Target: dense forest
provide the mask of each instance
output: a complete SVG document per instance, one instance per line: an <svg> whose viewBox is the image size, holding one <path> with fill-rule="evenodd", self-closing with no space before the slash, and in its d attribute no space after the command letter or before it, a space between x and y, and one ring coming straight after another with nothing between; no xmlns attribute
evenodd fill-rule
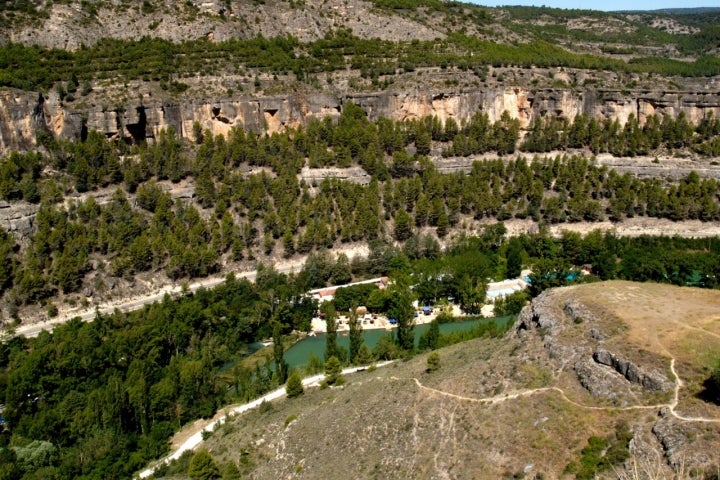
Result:
<svg viewBox="0 0 720 480"><path fill-rule="evenodd" d="M162 132L154 143L131 145L110 142L92 130L84 141L74 143L45 139L45 153L13 153L0 161L0 198L12 202L22 201L39 204L32 236L22 241L0 229L0 290L14 307L81 290L87 274L99 269L112 276L128 278L143 271L163 271L172 280L205 276L218 272L226 261L250 260L272 254L290 256L323 250L348 242L386 240L406 242L416 234L431 231L442 240L451 230L461 231L475 220L529 218L544 224L604 220L619 221L632 216L720 221L718 182L692 173L677 182L637 178L595 165L593 159L575 152L606 152L628 155L692 149L710 154L720 147L720 119L708 117L695 127L683 117L650 117L642 128L633 117L625 125L578 116L572 123L561 119L536 121L519 147L522 152L569 151L553 158L508 157L518 148L519 123L505 114L494 124L482 113L459 125L453 119L443 123L434 117L400 123L383 118L371 123L361 108L349 102L336 123L327 119L281 133L261 136L236 128L226 137L196 128L194 146L178 139L172 130ZM329 178L311 185L297 177L302 167L361 166L371 177L367 185ZM507 158L475 162L469 174L441 174L427 155L434 151L455 157L492 151ZM194 181L194 199L172 199L167 186L185 179ZM118 187L110 200L100 205L92 196L93 189ZM65 195L75 192L90 195L65 205ZM262 167L259 173L245 174L240 167ZM92 287L101 293L105 287L101 280Z"/></svg>
<svg viewBox="0 0 720 480"><path fill-rule="evenodd" d="M622 238L596 231L584 236L568 233L557 239L543 233L506 239L502 223L487 227L481 236L459 238L442 254L433 238L413 238L401 248L375 242L368 257L351 262L324 254L312 254L300 273L287 276L267 267L261 267L255 284L229 276L222 286L157 303L131 313L98 314L93 322L72 321L36 338L5 338L0 345L0 399L4 404L5 431L0 435L1 474L3 479L28 478L125 478L165 451L167 438L184 423L200 416L209 416L224 403L251 399L282 383L289 373L282 369L282 349L274 352L277 362L258 361L254 366L242 361L251 343L272 334L281 348L290 331L307 331L318 304L302 295L310 286L322 284L343 273L353 278L384 274L403 281L384 292L372 287L349 287L327 311L347 312L348 305L366 304L375 310L409 318L408 331L412 332L411 312L396 310L416 298L429 304L451 296L470 314L485 301L486 279L517 275L523 266L533 266L531 294L570 282L617 278L717 287L720 270L720 238L697 240L662 237ZM407 355L414 347L398 339L380 342L373 353L358 343L353 352L336 352L346 362ZM430 330L420 340L420 348L435 348L465 337L441 338ZM528 298L521 296L502 305L503 313L516 313ZM584 264L592 265L592 276L569 275ZM498 331L481 327L466 335L494 335ZM322 369L322 361L310 359L309 373Z"/></svg>
<svg viewBox="0 0 720 480"><path fill-rule="evenodd" d="M573 283L621 279L720 289L720 238L620 237L608 232L548 234L548 225L645 217L672 220L720 221L720 181L693 172L679 179L639 178L598 165L594 155L720 157L720 118L708 115L695 125L683 115L631 117L624 123L579 115L572 119L539 115L524 133L508 111L495 121L480 111L466 121L429 117L406 121L370 120L360 106L346 101L338 118L316 119L278 133L256 133L237 128L218 136L196 124L187 142L170 127L149 141L113 140L84 127L81 141L68 142L41 131L37 151L13 152L0 159L0 199L3 209L32 211L30 233L0 228L0 300L3 306L0 337L0 479L125 479L166 452L171 434L199 417L211 417L221 405L247 401L332 363L334 383L342 365L363 365L379 360L405 358L473 337L502 335L503 330L490 321L462 333L439 334L439 323L456 321L446 310L418 340L413 329L413 300L441 308L453 301L468 318L480 314L490 281L528 274L529 289L496 301L495 314L513 318L531 298L550 288ZM219 87L229 96L290 89L324 91L346 81L348 91L364 88L382 90L411 76L422 85L429 69L449 87L468 88L505 84L502 68L539 71L520 81L539 87L598 86L599 78L616 76L612 88L643 89L659 78L674 91L720 74L718 11L675 16L682 34L652 26L658 16L520 7L496 9L438 0L371 0L373 12L393 13L438 33L437 38L390 40L367 38L336 21L311 42L288 34L267 38L260 34L220 41L204 37L175 42L153 36L161 18L132 40L103 39L70 51L13 42L5 26L0 29L0 87L37 92L42 103L53 89L63 106L80 110L93 101L121 112L129 82L139 82L161 100L193 94L190 83L233 78ZM29 339L13 333L23 314L39 303L49 318L58 315L58 304L102 298L120 278L129 283L141 273L172 283L222 273L233 261L258 266L255 283L229 275L219 287L178 294L130 313L97 314L91 323L76 318ZM0 2L0 24L42 26L54 4L75 9L89 25L103 8L118 14L173 12L184 22L198 19L259 25L262 19L230 19L233 1L222 1L222 14L202 12L195 2L19 0ZM283 357L285 348L309 331L314 316L323 316L328 329L325 359L311 357L306 365L291 372ZM397 320L397 329L371 349L364 344L355 311L358 304ZM320 305L305 294L309 289L384 275L392 280L386 291L369 284L338 288L333 301ZM367 175L360 181L302 180L303 169L360 167ZM467 159L488 153L499 158L473 162L469 172L441 173L438 166L445 158ZM308 256L299 273L283 274L262 260ZM539 232L509 237L503 220L532 219ZM335 256L332 249L357 242L369 245L368 257ZM338 347L336 317L341 314L349 318L349 349ZM567 68L590 75L584 82L554 77ZM274 346L255 353L260 341L271 338ZM720 367L711 375L712 389L720 385ZM288 9L307 8L303 0L290 0ZM104 94L122 85L126 92L116 97Z"/></svg>

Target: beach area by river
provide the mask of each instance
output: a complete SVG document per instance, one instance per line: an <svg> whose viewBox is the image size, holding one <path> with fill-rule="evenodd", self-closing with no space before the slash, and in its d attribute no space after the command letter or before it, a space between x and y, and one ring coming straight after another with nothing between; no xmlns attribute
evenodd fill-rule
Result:
<svg viewBox="0 0 720 480"><path fill-rule="evenodd" d="M364 330L371 329L384 329L389 330L397 326L390 323L389 319L384 315L370 313L358 315L358 318ZM429 314L425 313L422 308L415 309L416 315L414 318L415 325L420 325L432 322L443 310L443 308L433 308ZM316 316L311 322L311 331L315 333L327 332L327 326L325 320ZM337 332L345 332L349 331L348 315L340 314L337 318ZM451 308L452 316L460 318L467 316L463 313L458 305L453 304L445 308ZM489 318L493 316L493 304L483 305L481 311L481 315Z"/></svg>

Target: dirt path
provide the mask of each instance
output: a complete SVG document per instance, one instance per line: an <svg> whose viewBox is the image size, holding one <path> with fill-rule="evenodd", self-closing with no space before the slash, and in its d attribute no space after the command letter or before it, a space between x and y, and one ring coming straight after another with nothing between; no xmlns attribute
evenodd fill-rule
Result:
<svg viewBox="0 0 720 480"><path fill-rule="evenodd" d="M679 402L679 394L680 390L684 384L682 380L675 370L675 358L672 357L670 367L672 372L675 377L674 397L672 402L667 405L671 414L676 418L680 420L691 422L716 423L720 423L720 419L715 419L704 417L686 417L676 412L676 408Z"/></svg>
<svg viewBox="0 0 720 480"><path fill-rule="evenodd" d="M650 405L636 405L624 407L615 407L593 406L579 403L569 398L563 389L556 387L544 387L533 389L520 390L515 392L488 397L468 397L440 390L423 385L417 377L407 378L389 377L393 380L412 380L422 390L458 400L478 403L482 405L496 404L526 396L547 392L557 392L567 402L579 408L604 411L624 411L648 409L655 410L667 408L671 415L680 421L710 423L720 423L720 418L696 417L686 417L675 411L679 401L679 392L684 384L675 369L675 359L672 357L670 367L675 379L673 402Z"/></svg>

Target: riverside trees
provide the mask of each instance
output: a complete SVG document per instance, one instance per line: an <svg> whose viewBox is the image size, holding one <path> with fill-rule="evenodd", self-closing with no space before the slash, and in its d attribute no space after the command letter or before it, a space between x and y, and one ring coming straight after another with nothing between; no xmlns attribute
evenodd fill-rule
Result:
<svg viewBox="0 0 720 480"><path fill-rule="evenodd" d="M50 143L47 155L14 153L0 161L0 196L11 202L23 200L40 202L34 229L22 246L0 233L0 253L9 267L0 272L0 285L15 306L43 300L58 293L82 292L94 270L125 279L146 271L164 272L171 280L205 276L216 272L223 263L276 255L312 254L316 265L302 273L312 286L349 281L350 262L327 262L324 250L343 243L361 241L371 243L392 238L405 244L409 259L440 249L436 240L475 221L525 219L546 223L613 220L639 216L710 221L720 219L719 183L692 173L676 181L635 177L598 166L589 158L563 155L530 161L521 157L475 162L468 174L441 174L430 159L411 151L428 137L449 156L491 151L506 152L517 139L517 122L505 114L496 124L479 112L467 122L440 122L436 117L397 123L386 118L371 122L359 106L347 102L336 124L329 120L312 120L309 125L270 135L260 135L235 128L225 137L204 131L195 146L184 144L171 129L159 134L155 144L116 147L94 132L79 144ZM552 149L585 149L633 155L655 148L711 150L720 137L720 120L709 116L693 128L685 118L649 117L642 129L634 118L624 127L579 116L572 122L560 119L536 121L521 148L531 152ZM371 176L367 185L331 179L307 183L297 177L304 164L320 167L358 165ZM92 196L63 205L63 189L92 190L104 186L118 186L110 201L100 205ZM195 183L195 199L173 198L167 188L183 178ZM241 174L240 167L263 167L257 174ZM102 293L107 284L97 279L92 287ZM509 256L511 268L516 272L518 255ZM483 288L473 280L467 290Z"/></svg>
<svg viewBox="0 0 720 480"><path fill-rule="evenodd" d="M0 390L6 409L3 414L15 442L24 442L24 438L56 445L58 452L37 465L21 465L22 470L29 474L41 468L45 477L75 478L85 476L101 478L129 476L148 461L164 453L168 436L187 420L212 415L220 405L231 400L257 396L278 383L259 364L254 376L238 371L237 380L228 374L220 374L221 367L242 357L247 344L269 334L270 316L263 307L267 305L269 289L230 277L223 285L211 291L200 290L193 295L175 300L169 298L136 312L100 315L90 324L74 320L34 339L15 339L2 344ZM281 303L293 309L287 298L280 298ZM279 325L283 329L291 329L293 325Z"/></svg>
<svg viewBox="0 0 720 480"><path fill-rule="evenodd" d="M63 478L129 476L149 460L164 453L167 438L186 421L202 416L210 416L223 402L253 399L279 384L269 365L258 364L253 370L236 363L248 343L271 335L275 324L280 331L276 338L292 329L305 329L317 307L308 310L298 299L303 287L299 277L283 275L267 267L261 268L255 284L229 277L225 283L211 291L201 290L184 298L167 299L136 312L100 315L92 322L71 321L33 339L14 338L0 342L0 392L11 445L0 444L0 457L9 471ZM593 264L593 272L608 278L657 281L716 288L720 277L720 239L687 239L663 237L620 238L596 231L583 237L567 234L558 240L542 233L517 236L517 248L523 265L535 265L543 259L561 265ZM412 309L406 285L424 282L426 291L442 297L455 288L455 279L467 266L484 265L490 276L503 277L508 247L500 226L490 226L480 237L455 240L444 255L408 260L402 248L378 247L366 260L353 262L360 273L379 268L378 259L386 258L387 265L402 266L411 278L391 291L389 307L398 320L407 321L398 331L398 346L385 337L375 351L380 359L397 357L399 347L412 350ZM16 447L49 452L38 465L23 464L13 455ZM447 339L426 335L423 348L443 347ZM569 279L548 263L547 274L562 283L579 279ZM595 265L608 257L615 268L595 272ZM358 348L359 363L368 361L367 348ZM335 372L342 362L332 354L331 370ZM498 333L485 325L476 335Z"/></svg>

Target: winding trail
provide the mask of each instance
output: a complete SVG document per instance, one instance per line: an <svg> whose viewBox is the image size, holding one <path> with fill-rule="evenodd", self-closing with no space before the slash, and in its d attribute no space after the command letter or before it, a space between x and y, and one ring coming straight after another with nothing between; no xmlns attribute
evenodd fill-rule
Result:
<svg viewBox="0 0 720 480"><path fill-rule="evenodd" d="M686 417L676 412L676 408L679 402L679 394L680 390L684 384L682 380L675 370L675 358L672 357L670 367L671 371L675 377L675 385L673 401L667 405L671 414L676 418L680 420L691 422L716 423L720 423L720 419L713 419L705 417Z"/></svg>
<svg viewBox="0 0 720 480"><path fill-rule="evenodd" d="M407 377L403 378L392 376L388 379L396 381L412 380L420 390L461 401L477 403L481 405L499 404L510 400L548 392L554 392L559 394L563 400L576 407L589 410L604 411L658 410L665 407L673 417L681 421L690 422L713 423L720 424L720 418L696 417L684 416L676 411L679 401L679 393L684 384L675 368L675 358L671 358L670 369L675 378L675 384L672 402L650 405L636 405L621 407L584 405L569 398L564 390L555 386L521 390L510 393L486 397L472 397L460 395L423 385L417 377ZM242 405L225 408L209 423L192 426L189 435L177 449L151 466L138 473L137 477L143 479L153 474L158 467L178 458L187 451L193 450L203 442L203 432L212 431L219 425L223 424L229 416L244 413L259 406L263 403L287 396L284 386L268 393L264 396ZM308 387L318 386L326 375L320 374L303 379L303 386ZM353 367L342 370L342 374L350 374L360 371L364 371L368 367ZM392 360L375 365L381 367L392 363Z"/></svg>
<svg viewBox="0 0 720 480"><path fill-rule="evenodd" d="M577 407L590 410L609 411L654 410L667 408L671 415L678 420L689 422L716 423L720 424L720 418L696 417L688 417L681 414L676 411L679 400L679 392L684 384L675 369L675 359L672 357L670 367L675 379L674 393L672 402L652 405L636 405L623 407L601 406L594 406L582 404L569 398L563 389L555 386L521 390L515 392L489 397L469 397L455 394L423 385L417 377L407 378L390 377L391 380L412 380L422 390L458 400L477 403L484 405L498 404L506 401L551 391L559 393L563 400Z"/></svg>
<svg viewBox="0 0 720 480"><path fill-rule="evenodd" d="M152 475L160 465L166 464L173 460L177 460L184 452L193 450L203 442L203 432L211 432L218 426L224 423L230 415L234 415L241 414L258 407L263 403L285 397L286 395L285 387L283 386L268 393L250 402L241 405L229 407L221 410L222 414L208 423L191 427L194 431L175 451L159 460L151 466L143 470L137 474L137 478L143 479ZM312 387L319 386L321 382L325 377L324 373L305 378L302 381L304 387ZM341 373L345 375L367 370L368 366L346 368ZM379 368L393 363L393 361L387 361L374 365Z"/></svg>

